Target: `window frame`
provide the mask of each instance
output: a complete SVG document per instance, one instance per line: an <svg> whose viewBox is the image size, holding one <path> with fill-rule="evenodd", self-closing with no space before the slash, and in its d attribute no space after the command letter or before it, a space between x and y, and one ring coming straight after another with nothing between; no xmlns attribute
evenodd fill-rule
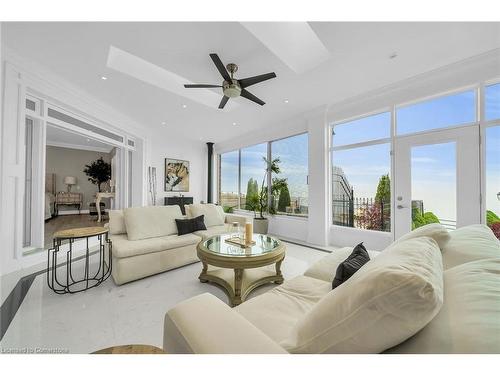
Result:
<svg viewBox="0 0 500 375"><path fill-rule="evenodd" d="M463 86L459 88L442 92L417 99L393 105L394 111L394 137L402 137L432 132L469 126L472 126L478 123L483 113L484 116L484 111L481 111L481 107L485 101L480 100L480 89L479 85L470 85L466 86ZM402 134L398 134L397 111L400 109L432 101L441 98L448 97L467 92L469 91L474 92L475 100L474 99L475 111L475 120L471 122L456 124L439 128L424 130Z"/></svg>
<svg viewBox="0 0 500 375"><path fill-rule="evenodd" d="M367 147L376 145L389 144L390 161L389 166L391 196L390 209L391 210L390 225L391 230L389 232L352 227L346 227L354 230L361 230L371 232L369 233L393 234L394 222L392 195L394 188L394 160L393 155L395 127L395 113L394 106L386 107L388 106L375 110L362 115L352 117L330 123L328 128L329 132L329 156L328 161L329 211L329 223L330 227L343 228L347 228L344 226L334 224L333 207L332 175L331 173L333 165L333 152L337 151L341 151ZM373 140L353 143L337 146L333 146L334 136L334 128L340 124L343 124L361 119L382 114L383 113L389 113L390 119L390 137L382 138L378 138Z"/></svg>
<svg viewBox="0 0 500 375"><path fill-rule="evenodd" d="M278 141L310 133L306 130L300 132L278 138L274 138L271 140L249 144L235 149L229 149L217 154L218 165L217 178L218 183L217 190L218 203L221 204L221 186L222 176L221 161L222 155L233 152L238 151L238 206L237 210L245 212L252 212L241 207L241 173L242 169L241 156L242 150L248 148L266 143L266 156L269 161L272 156L272 143ZM271 203L271 193L272 175L271 173L267 175L268 207ZM308 215L289 215L285 213L276 213L275 216L308 219ZM308 168L307 181L309 176L309 165L306 167Z"/></svg>
<svg viewBox="0 0 500 375"><path fill-rule="evenodd" d="M308 131L305 131L288 136L275 139L268 142L268 160L271 160L272 156L272 143L299 136L307 134L307 141L309 141ZM303 218L308 218L310 214L302 215L296 215L284 213L280 213L276 211L276 215L284 217ZM271 203L271 194L272 174L268 174L268 198L269 196L268 205L272 204ZM309 187L309 165L307 165L306 186ZM307 148L309 153L309 143ZM308 192L308 202L309 200L309 190ZM308 162L309 160L309 155L308 156Z"/></svg>
<svg viewBox="0 0 500 375"><path fill-rule="evenodd" d="M486 224L486 202L485 198L486 194L486 162L485 158L486 148L486 129L490 127L500 126L500 119L486 120L485 95L485 87L493 85L500 84L500 76L495 78L478 82L474 84L463 86L429 95L412 100L381 107L378 109L366 112L362 114L337 119L329 122L328 127L328 139L329 145L328 170L331 171L332 165L332 152L337 151L390 142L391 164L391 212L394 212L395 206L395 200L392 193L394 190L394 177L395 173L394 162L394 148L396 140L401 138L418 134L426 134L446 129L450 129L473 126L479 126L480 158L481 163L480 178L480 188L481 194L480 199L481 219L481 223ZM400 135L397 134L397 120L396 111L401 108L431 100L452 95L472 90L475 91L475 101L476 113L474 122L455 125L443 128L439 128ZM382 113L387 111L391 111L391 136L387 139L379 139L339 146L333 146L333 130L336 125ZM332 179L331 173L328 174L329 188L329 217L330 227L346 228L333 224L333 214L331 206L333 197L331 189ZM391 234L394 239L394 215L391 213ZM363 231L365 229L352 228L348 229Z"/></svg>

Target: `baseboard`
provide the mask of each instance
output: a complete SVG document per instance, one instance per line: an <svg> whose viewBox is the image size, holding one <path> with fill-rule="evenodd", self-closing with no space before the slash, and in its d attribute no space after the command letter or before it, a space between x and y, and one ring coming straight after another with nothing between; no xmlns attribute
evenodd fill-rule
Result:
<svg viewBox="0 0 500 375"><path fill-rule="evenodd" d="M62 210L59 211L57 216L68 215L88 214L89 214L90 211L87 209L86 209L78 211L79 210L66 210L62 211ZM105 209L105 212L109 212L109 209Z"/></svg>
<svg viewBox="0 0 500 375"><path fill-rule="evenodd" d="M89 214L89 210L87 209L83 209L79 211L77 210L62 210L58 211L58 215L57 216L67 215L84 214Z"/></svg>

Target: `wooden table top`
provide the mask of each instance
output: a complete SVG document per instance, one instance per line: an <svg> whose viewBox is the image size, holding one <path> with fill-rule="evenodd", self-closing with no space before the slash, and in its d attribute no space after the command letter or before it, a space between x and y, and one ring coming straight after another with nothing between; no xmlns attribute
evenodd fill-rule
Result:
<svg viewBox="0 0 500 375"><path fill-rule="evenodd" d="M100 227L85 227L83 228L76 228L63 230L55 232L53 236L55 238L64 238L62 239L76 238L89 237L98 235L103 234L108 232L108 228Z"/></svg>
<svg viewBox="0 0 500 375"><path fill-rule="evenodd" d="M162 349L154 346L148 345L132 344L130 345L114 346L96 351L91 354L167 354Z"/></svg>

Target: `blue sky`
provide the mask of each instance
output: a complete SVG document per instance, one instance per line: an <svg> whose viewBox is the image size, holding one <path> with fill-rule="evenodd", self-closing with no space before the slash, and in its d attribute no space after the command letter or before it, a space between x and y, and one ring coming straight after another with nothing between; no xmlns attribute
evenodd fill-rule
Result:
<svg viewBox="0 0 500 375"><path fill-rule="evenodd" d="M413 199L422 199L426 210L434 211L438 216L447 219L455 219L455 167L456 163L455 144L446 144L415 147L412 152ZM398 109L397 113L398 135L474 122L475 117L475 91L468 91L459 94L443 97ZM374 197L379 177L390 172L390 154L389 143L367 147L334 152L332 162L344 170L358 197ZM282 173L281 177L288 178L291 196L307 197L306 177L308 161L307 133L272 143L273 157L280 156ZM335 126L334 146L343 145L390 137L390 113L387 112ZM495 196L500 190L500 127L488 128L486 146L486 199L488 208L500 213L500 203ZM248 179L253 178L261 183L265 166L261 157L266 155L267 144L265 143L242 149L242 192L245 193ZM222 155L222 192L237 192L238 160L238 151ZM500 118L500 83L486 88L486 119L490 120Z"/></svg>

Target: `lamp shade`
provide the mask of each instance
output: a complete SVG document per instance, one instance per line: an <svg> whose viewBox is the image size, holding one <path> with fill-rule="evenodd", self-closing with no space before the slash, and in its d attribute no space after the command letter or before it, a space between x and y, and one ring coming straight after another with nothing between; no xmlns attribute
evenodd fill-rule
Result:
<svg viewBox="0 0 500 375"><path fill-rule="evenodd" d="M75 185L76 183L76 177L70 176L66 176L64 179L64 184L69 185Z"/></svg>

